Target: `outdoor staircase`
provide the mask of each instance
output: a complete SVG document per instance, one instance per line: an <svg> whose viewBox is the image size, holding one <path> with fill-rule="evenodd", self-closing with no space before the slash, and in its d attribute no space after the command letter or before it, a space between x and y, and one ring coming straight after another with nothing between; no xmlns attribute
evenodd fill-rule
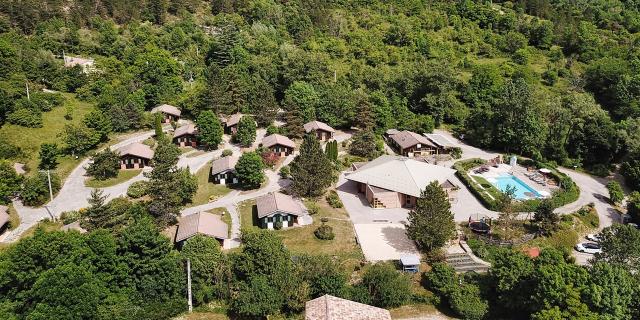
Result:
<svg viewBox="0 0 640 320"><path fill-rule="evenodd" d="M484 264L477 260L467 252L462 253L448 253L445 259L446 263L453 267L456 272L461 273L473 271L473 272L482 273L487 272L489 268L489 264Z"/></svg>

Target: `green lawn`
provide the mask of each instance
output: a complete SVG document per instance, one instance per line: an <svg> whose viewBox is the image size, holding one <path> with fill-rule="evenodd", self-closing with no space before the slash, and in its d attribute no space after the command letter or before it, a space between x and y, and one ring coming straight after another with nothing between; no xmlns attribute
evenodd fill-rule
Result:
<svg viewBox="0 0 640 320"><path fill-rule="evenodd" d="M91 104L77 100L73 94L64 93L66 99L63 105L43 114L43 122L41 128L28 128L5 123L0 129L0 135L20 147L27 158L11 160L25 163L30 170L30 174L37 170L39 148L42 143L56 143L61 146L60 136L66 124L77 124L82 122L83 117L87 114L94 108ZM59 164L56 171L63 180L73 170L82 159L76 159L70 156L59 157ZM71 120L65 119L66 108L67 104L73 107L73 115Z"/></svg>
<svg viewBox="0 0 640 320"><path fill-rule="evenodd" d="M297 227L276 231L282 238L285 245L293 254L307 253L318 254L326 254L340 256L343 260L359 261L363 256L360 248L355 241L355 233L352 224L346 211L342 208L338 209L330 207L323 198L317 204L319 209L318 213L312 216L314 221L312 225ZM255 210L255 200L250 200L239 204L238 208L241 220L241 228L256 227L257 218ZM326 223L332 227L335 237L333 240L320 240L315 237L314 232L322 223L320 219L326 217L330 220ZM309 205L308 201L305 205Z"/></svg>
<svg viewBox="0 0 640 320"><path fill-rule="evenodd" d="M90 179L85 180L85 186L93 188L103 188L113 186L128 181L141 173L142 169L136 169L134 170L120 170L116 177L104 180L97 180L93 178L88 178Z"/></svg>
<svg viewBox="0 0 640 320"><path fill-rule="evenodd" d="M20 223L20 218L17 212L11 203L8 206L9 222L9 224L8 229L11 230L15 229Z"/></svg>
<svg viewBox="0 0 640 320"><path fill-rule="evenodd" d="M198 185L197 191L192 200L192 203L188 206L195 206L204 204L214 200L225 195L232 190L223 185L215 184L209 182L209 174L211 166L210 167L211 161L209 163L199 170L196 174Z"/></svg>

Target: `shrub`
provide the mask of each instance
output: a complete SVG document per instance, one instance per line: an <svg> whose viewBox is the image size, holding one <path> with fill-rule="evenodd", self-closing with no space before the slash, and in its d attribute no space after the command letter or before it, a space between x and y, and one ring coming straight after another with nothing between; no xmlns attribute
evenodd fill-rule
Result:
<svg viewBox="0 0 640 320"><path fill-rule="evenodd" d="M37 128L42 127L42 113L39 111L26 108L18 108L7 116L7 121L12 124L32 128Z"/></svg>
<svg viewBox="0 0 640 320"><path fill-rule="evenodd" d="M233 155L233 151L230 149L225 149L226 150L223 150L221 155L223 156L221 157L225 157Z"/></svg>
<svg viewBox="0 0 640 320"><path fill-rule="evenodd" d="M260 154L262 158L264 164L268 167L273 167L278 162L279 158L279 157L276 153L266 150Z"/></svg>
<svg viewBox="0 0 640 320"><path fill-rule="evenodd" d="M478 286L471 284L465 284L458 286L452 291L449 297L449 304L454 311L464 319L475 320L482 320L488 311L488 305L487 301L482 299L480 295L480 289Z"/></svg>
<svg viewBox="0 0 640 320"><path fill-rule="evenodd" d="M460 159L462 155L462 149L459 147L455 147L451 149L450 154L453 159Z"/></svg>
<svg viewBox="0 0 640 320"><path fill-rule="evenodd" d="M323 240L333 240L335 236L333 232L333 228L330 226L323 223L322 225L317 228L314 232L314 234L318 239Z"/></svg>
<svg viewBox="0 0 640 320"><path fill-rule="evenodd" d="M314 215L318 213L319 211L318 205L314 202L312 202L307 206L307 210L309 214L310 215Z"/></svg>
<svg viewBox="0 0 640 320"><path fill-rule="evenodd" d="M47 173L40 172L34 176L28 178L24 181L20 195L21 198L24 204L30 206L37 206L46 203L49 199L49 190ZM60 189L61 182L59 177L55 174L51 172L51 187L54 194Z"/></svg>
<svg viewBox="0 0 640 320"><path fill-rule="evenodd" d="M61 219L63 224L66 225L78 221L81 217L81 213L78 211L72 210L74 211L66 211L61 214Z"/></svg>
<svg viewBox="0 0 640 320"><path fill-rule="evenodd" d="M624 198L624 192L622 188L618 182L614 181L610 181L606 186L609 194L609 198L610 200L613 204L617 204L621 202Z"/></svg>
<svg viewBox="0 0 640 320"><path fill-rule="evenodd" d="M277 230L281 230L283 228L283 224L282 221L276 221L274 225L274 229Z"/></svg>
<svg viewBox="0 0 640 320"><path fill-rule="evenodd" d="M340 199L336 191L334 190L330 190L326 197L326 200L331 207L336 208L342 208L343 206L343 204Z"/></svg>
<svg viewBox="0 0 640 320"><path fill-rule="evenodd" d="M280 167L279 173L282 178L286 179L290 177L290 169L288 165L287 165Z"/></svg>
<svg viewBox="0 0 640 320"><path fill-rule="evenodd" d="M132 198L135 199L145 196L148 192L148 182L146 181L135 181L137 182L133 182L128 188L127 191L127 195Z"/></svg>
<svg viewBox="0 0 640 320"><path fill-rule="evenodd" d="M109 149L103 151L96 154L92 157L93 162L89 166L87 169L87 173L92 176L97 180L104 180L115 177L117 176L120 169L120 156L116 152Z"/></svg>

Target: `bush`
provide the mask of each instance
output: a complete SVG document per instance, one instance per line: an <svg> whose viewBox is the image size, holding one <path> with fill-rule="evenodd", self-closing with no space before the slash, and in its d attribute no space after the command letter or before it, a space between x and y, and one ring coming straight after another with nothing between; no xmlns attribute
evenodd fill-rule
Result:
<svg viewBox="0 0 640 320"><path fill-rule="evenodd" d="M233 151L230 149L225 149L226 150L223 150L221 155L223 156L221 157L225 157L233 155Z"/></svg>
<svg viewBox="0 0 640 320"><path fill-rule="evenodd" d="M319 211L318 205L314 202L312 202L307 205L307 210L309 214L310 215L314 215L318 213Z"/></svg>
<svg viewBox="0 0 640 320"><path fill-rule="evenodd" d="M314 234L318 239L323 240L333 240L335 236L333 232L333 228L330 226L323 223L322 225L317 228L314 232Z"/></svg>
<svg viewBox="0 0 640 320"><path fill-rule="evenodd" d="M453 159L460 159L462 156L462 149L459 147L455 147L450 150L450 154Z"/></svg>
<svg viewBox="0 0 640 320"><path fill-rule="evenodd" d="M127 195L132 198L135 199L140 198L148 194L148 182L146 181L135 181L137 182L133 182L128 188L127 191Z"/></svg>
<svg viewBox="0 0 640 320"><path fill-rule="evenodd" d="M62 223L65 225L78 221L81 217L81 213L78 211L72 210L74 211L67 211L62 213L61 216Z"/></svg>
<svg viewBox="0 0 640 320"><path fill-rule="evenodd" d="M624 192L622 188L618 182L614 181L610 181L606 186L609 194L609 198L612 203L614 204L618 204L622 202L624 198Z"/></svg>
<svg viewBox="0 0 640 320"><path fill-rule="evenodd" d="M37 128L42 127L42 114L40 111L24 108L18 108L7 116L7 121L12 124L25 127L33 128Z"/></svg>
<svg viewBox="0 0 640 320"><path fill-rule="evenodd" d="M336 191L334 190L330 190L326 197L326 200L331 207L336 208L342 208L343 206L343 204L340 199Z"/></svg>
<svg viewBox="0 0 640 320"><path fill-rule="evenodd" d="M277 230L281 230L283 228L283 224L282 221L276 221L274 225L274 229Z"/></svg>
<svg viewBox="0 0 640 320"><path fill-rule="evenodd" d="M87 173L92 176L97 180L104 180L116 177L120 169L120 157L117 152L107 149L103 151L96 154L92 157L93 162L89 166L87 169Z"/></svg>
<svg viewBox="0 0 640 320"><path fill-rule="evenodd" d="M455 290L452 291L449 297L449 303L454 312L455 312L464 319L475 320L482 320L488 311L488 305L487 301L482 299L480 295L480 289L478 286L471 284L464 284L455 287Z"/></svg>
<svg viewBox="0 0 640 320"><path fill-rule="evenodd" d="M279 173L282 178L286 179L290 177L290 167L287 165L280 167Z"/></svg>
<svg viewBox="0 0 640 320"><path fill-rule="evenodd" d="M411 283L409 277L404 274L399 272L390 264L378 263L368 268L363 275L362 282L358 285L367 289L372 305L384 308L389 308L398 307L408 302L411 297Z"/></svg>

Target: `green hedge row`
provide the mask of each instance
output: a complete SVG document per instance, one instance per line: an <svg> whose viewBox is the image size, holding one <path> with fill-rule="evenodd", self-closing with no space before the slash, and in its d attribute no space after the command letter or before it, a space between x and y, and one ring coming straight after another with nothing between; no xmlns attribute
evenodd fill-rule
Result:
<svg viewBox="0 0 640 320"><path fill-rule="evenodd" d="M479 184L474 181L472 177L467 174L467 171L477 166L481 165L486 164L487 161L477 158L472 159L464 160L454 163L453 168L456 172L456 174L463 183L486 208L493 211L497 211L498 207L497 202L489 197L485 192L485 190L479 187Z"/></svg>

